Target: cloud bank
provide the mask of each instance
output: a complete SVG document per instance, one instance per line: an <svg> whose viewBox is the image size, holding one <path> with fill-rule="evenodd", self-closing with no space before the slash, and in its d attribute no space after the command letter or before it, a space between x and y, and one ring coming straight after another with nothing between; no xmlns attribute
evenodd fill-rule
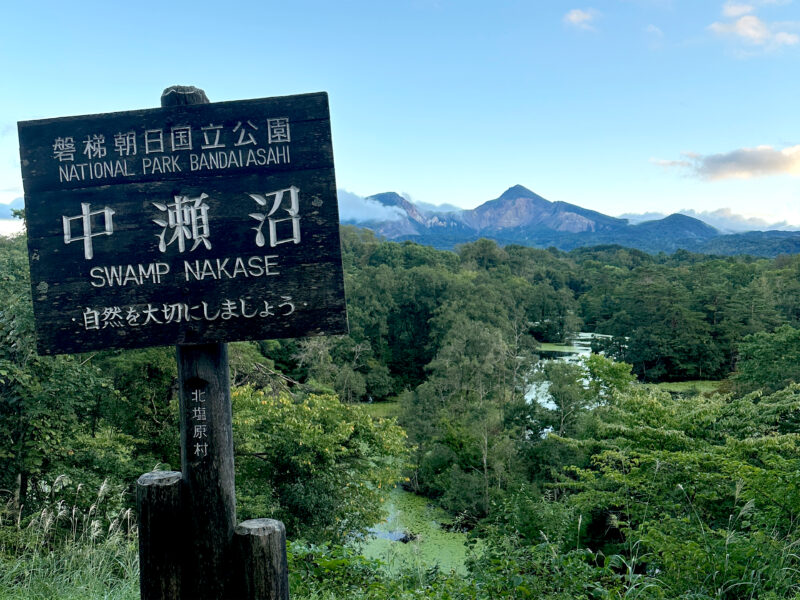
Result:
<svg viewBox="0 0 800 600"><path fill-rule="evenodd" d="M724 233L740 233L750 231L785 230L797 230L798 227L790 225L787 221L773 222L758 217L748 217L735 213L729 208L722 208L711 211L697 211L693 209L680 209L678 213L700 220L714 227ZM645 221L661 219L668 216L664 213L652 212L646 213L627 213L618 216L628 219L633 224L640 223Z"/></svg>
<svg viewBox="0 0 800 600"><path fill-rule="evenodd" d="M371 221L385 221L398 220L403 218L407 215L398 207L387 207L374 200L370 200L341 189L337 191L339 207L340 221L347 222L363 223Z"/></svg>
<svg viewBox="0 0 800 600"><path fill-rule="evenodd" d="M692 175L705 180L712 181L727 179L749 179L758 177L778 175L800 175L800 145L788 147L780 150L766 145L753 148L743 148L724 153L705 155L693 153L683 153L683 160L667 160L653 159L653 163L669 168L681 168L686 170Z"/></svg>
<svg viewBox="0 0 800 600"><path fill-rule="evenodd" d="M800 44L800 36L795 32L800 24L794 22L772 23L767 23L754 14L757 5L743 3L730 0L723 6L722 12L723 16L730 20L714 22L707 28L716 35L729 38L742 43L753 48L759 48L763 50L776 50L782 47ZM782 4L783 2L772 0L761 0L756 4Z"/></svg>
<svg viewBox="0 0 800 600"><path fill-rule="evenodd" d="M680 211L681 214L696 218L724 232L736 233L756 230L760 231L773 230L793 230L797 228L792 226L787 221L771 222L761 218L753 217L748 217L734 213L728 208L722 208L712 211L703 211L699 212L692 209L685 209Z"/></svg>
<svg viewBox="0 0 800 600"><path fill-rule="evenodd" d="M458 212L462 212L464 209L454 205L446 203L442 204L435 204L419 201L421 202L413 202L418 209L425 214L436 213Z"/></svg>

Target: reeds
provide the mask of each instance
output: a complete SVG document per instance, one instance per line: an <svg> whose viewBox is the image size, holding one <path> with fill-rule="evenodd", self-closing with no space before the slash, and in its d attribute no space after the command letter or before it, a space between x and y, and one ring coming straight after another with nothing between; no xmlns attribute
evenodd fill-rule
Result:
<svg viewBox="0 0 800 600"><path fill-rule="evenodd" d="M86 496L83 484L73 485L68 476L60 475L52 483L40 482L38 491L44 499L36 513L23 518L21 513L11 514L8 506L0 517L0 599L9 600L42 598L68 600L101 598L111 600L132 600L138 597L138 557L136 537L136 520L132 510L124 507L122 490L104 481L88 504L81 499Z"/></svg>

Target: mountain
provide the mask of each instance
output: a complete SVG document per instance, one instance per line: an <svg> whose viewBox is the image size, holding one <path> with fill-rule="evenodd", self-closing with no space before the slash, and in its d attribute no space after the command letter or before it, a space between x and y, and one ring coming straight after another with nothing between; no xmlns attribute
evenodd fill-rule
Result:
<svg viewBox="0 0 800 600"><path fill-rule="evenodd" d="M714 227L722 233L743 233L753 231L770 231L774 230L787 231L795 231L800 228L790 225L787 221L771 222L755 217L748 217L734 213L730 208L722 208L711 211L697 211L693 209L683 209L678 212L680 214L695 218ZM644 221L664 218L667 215L652 212L642 214L632 213L621 214L619 218L625 218L632 224Z"/></svg>
<svg viewBox="0 0 800 600"><path fill-rule="evenodd" d="M662 219L647 221L629 226L621 231L617 243L641 249L650 252L658 252L663 251L671 253L679 249L695 249L699 246L719 236L720 232L713 227L697 219L681 214L675 213Z"/></svg>
<svg viewBox="0 0 800 600"><path fill-rule="evenodd" d="M518 244L540 247L554 247L565 250L600 244L618 244L653 252L672 252L681 248L695 250L720 235L719 231L697 219L677 214L632 225L627 219L613 217L566 202L552 202L520 185L515 185L496 198L470 210L439 212L428 207L423 211L408 199L394 192L381 193L363 199L363 208L342 210L342 222L356 224L372 229L380 236L393 240L410 240L440 248L448 248L483 237L491 238L502 244ZM375 219L369 216L371 206Z"/></svg>
<svg viewBox="0 0 800 600"><path fill-rule="evenodd" d="M488 233L510 231L528 232L539 230L579 233L611 230L626 225L625 221L611 217L564 202L551 202L520 185L516 185L503 193L499 198L487 202L472 210L463 212L460 217L466 225L476 231Z"/></svg>
<svg viewBox="0 0 800 600"><path fill-rule="evenodd" d="M362 198L340 190L341 222L363 226L390 240L410 240L444 249L484 237L496 240L499 244L518 244L537 247L554 247L564 250L604 244L616 244L655 253L662 252L671 253L680 249L709 254L749 254L765 256L800 252L800 232L775 231L726 234L701 220L685 214L674 214L664 217L631 223L628 219L613 217L566 202L552 202L520 185L515 185L496 198L469 210L455 210L427 205L422 209L407 198L391 191ZM362 204L352 204L357 197Z"/></svg>
<svg viewBox="0 0 800 600"><path fill-rule="evenodd" d="M760 256L774 257L783 254L793 254L800 253L800 231L788 231L772 230L770 231L757 231L717 236L698 247L697 251L702 253L727 255L740 254L748 254Z"/></svg>
<svg viewBox="0 0 800 600"><path fill-rule="evenodd" d="M14 218L12 211L15 210L19 210L24 208L24 199L20 197L13 200L8 204L0 204L0 219L10 219Z"/></svg>
<svg viewBox="0 0 800 600"><path fill-rule="evenodd" d="M371 221L362 221L358 224L371 229L380 235L388 239L403 239L426 238L432 235L438 239L443 240L449 237L456 239L468 239L473 231L460 219L460 213L428 211L423 212L414 204L405 198L394 192L388 192L367 197L364 201L388 208L398 209L403 212L399 218L375 222ZM443 247L449 247L448 243L440 244L427 241L422 243Z"/></svg>

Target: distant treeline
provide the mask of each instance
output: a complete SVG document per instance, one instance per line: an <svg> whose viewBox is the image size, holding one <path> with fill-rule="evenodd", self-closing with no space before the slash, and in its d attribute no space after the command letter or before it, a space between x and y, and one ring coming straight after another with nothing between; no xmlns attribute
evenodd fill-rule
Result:
<svg viewBox="0 0 800 600"><path fill-rule="evenodd" d="M633 364L633 372L643 381L722 379L736 368L738 343L748 334L773 331L781 325L797 326L800 315L800 255L761 259L744 256L718 257L681 252L654 255L618 246L600 246L563 252L512 245L502 247L486 239L460 246L455 253L407 242L399 243L380 241L370 231L347 226L341 230L350 326L349 337L314 342L315 352L299 352L300 342L281 342L270 353L286 371L301 379L309 376L333 384L345 399L382 399L415 387L427 380L427 367L455 332L471 325L498 332L511 346L563 341L579 330L613 335L604 349L607 356Z"/></svg>

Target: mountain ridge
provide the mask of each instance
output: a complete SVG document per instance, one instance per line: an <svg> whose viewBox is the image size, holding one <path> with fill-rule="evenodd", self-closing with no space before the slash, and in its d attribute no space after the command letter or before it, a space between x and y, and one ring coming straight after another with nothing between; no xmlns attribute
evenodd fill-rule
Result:
<svg viewBox="0 0 800 600"><path fill-rule="evenodd" d="M751 254L763 256L800 252L800 232L783 231L726 233L697 218L679 213L632 224L628 219L610 216L563 201L550 201L521 185L514 185L497 197L471 209L441 212L420 209L408 199L394 192L386 192L368 196L365 200L393 210L390 219L362 220L341 219L344 224L356 224L372 230L386 239L400 241L409 240L447 250L485 236L503 245L516 244L539 247L553 247L567 251L575 248L603 244L619 244L653 253L664 252L670 253L680 249L707 254Z"/></svg>

